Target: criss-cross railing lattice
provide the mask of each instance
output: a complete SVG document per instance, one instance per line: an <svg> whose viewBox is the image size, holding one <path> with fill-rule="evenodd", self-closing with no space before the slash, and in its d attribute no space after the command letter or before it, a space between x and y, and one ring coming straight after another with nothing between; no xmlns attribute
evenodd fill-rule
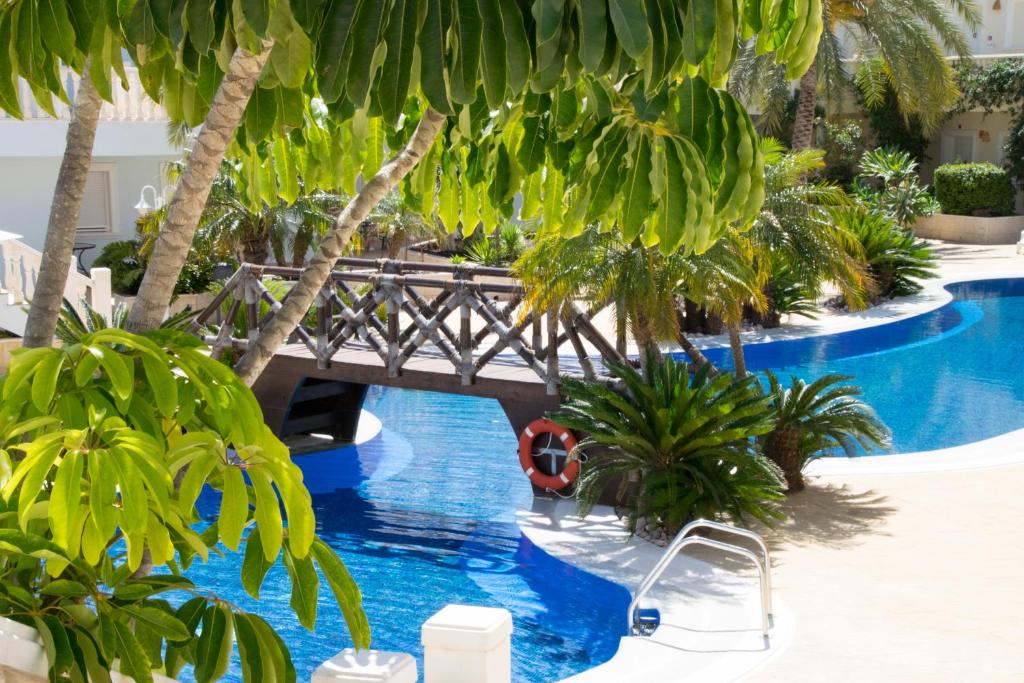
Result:
<svg viewBox="0 0 1024 683"><path fill-rule="evenodd" d="M559 375L568 374L596 380L604 375L595 360L623 361L621 349L608 342L591 321L599 307L585 311L575 302L545 312L527 308L524 289L507 268L351 258L341 258L306 319L294 332L291 340L306 345L320 368L328 368L335 355L345 347L369 348L380 357L390 377L400 377L404 365L417 354L446 358L463 385L471 385L482 368L493 362L513 363L530 368L547 385L548 393L556 394ZM243 264L206 309L196 317L195 329L219 356L227 348L244 350L274 316L288 295L286 288L300 277L302 269ZM559 358L559 349L568 342L573 356Z"/></svg>

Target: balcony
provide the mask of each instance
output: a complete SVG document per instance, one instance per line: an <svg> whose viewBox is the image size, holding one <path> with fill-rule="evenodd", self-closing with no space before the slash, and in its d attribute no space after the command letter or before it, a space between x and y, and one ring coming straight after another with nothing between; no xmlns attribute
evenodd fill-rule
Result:
<svg viewBox="0 0 1024 683"><path fill-rule="evenodd" d="M138 70L126 64L125 68L128 86L127 90L121 87L121 81L115 75L112 90L114 102L103 102L99 120L107 122L166 122L168 118L164 110L146 94L139 79ZM26 81L18 79L18 93L22 108L22 119L30 121L50 121L54 119L38 105ZM69 100L73 102L79 85L79 75L64 66L62 70L62 78ZM70 120L70 106L54 98L54 104L58 120L65 121ZM16 120L16 118L4 112L0 112L0 120Z"/></svg>

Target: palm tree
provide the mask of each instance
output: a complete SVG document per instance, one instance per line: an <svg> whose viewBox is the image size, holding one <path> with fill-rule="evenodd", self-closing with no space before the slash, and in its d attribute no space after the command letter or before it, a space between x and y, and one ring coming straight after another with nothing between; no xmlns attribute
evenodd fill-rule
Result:
<svg viewBox="0 0 1024 683"><path fill-rule="evenodd" d="M783 307L794 313L794 304L784 307L782 303L787 285L796 285L804 301L795 304L812 303L820 296L825 282L831 282L839 289L851 308L862 308L865 304L870 283L856 237L833 221L832 208L850 205L850 198L835 184L806 181L810 175L824 167L823 153L819 150L786 151L780 142L769 137L761 141L765 164L765 200L761 212L743 238L752 243L756 267L765 283L766 314L756 321L766 326L777 326Z"/></svg>
<svg viewBox="0 0 1024 683"><path fill-rule="evenodd" d="M398 191L392 191L386 195L370 214L367 221L376 227L378 234L387 239L387 258L394 259L399 257L402 248L408 240L435 232L431 230L419 214L409 209Z"/></svg>
<svg viewBox="0 0 1024 683"><path fill-rule="evenodd" d="M838 102L844 90L855 81L869 107L881 104L888 89L892 89L903 116L916 116L927 133L934 130L959 97L953 71L945 55L945 51L968 57L971 50L955 16L962 18L971 30L978 26L980 18L976 5L970 0L825 0L823 8L825 25L814 62L801 79L792 142L793 150L812 147L814 116L819 84L823 84L828 101ZM763 121L770 126L779 124L780 96L789 97L784 67L772 65L750 45L745 48L730 77L729 88L748 103L759 103L769 114ZM846 70L847 60L855 60L861 67L853 78Z"/></svg>
<svg viewBox="0 0 1024 683"><path fill-rule="evenodd" d="M28 311L23 341L24 347L46 347L51 346L72 261L74 244L89 170L102 101L90 75L91 64L87 64L80 78L68 126L65 150L54 189L39 274L33 298Z"/></svg>
<svg viewBox="0 0 1024 683"><path fill-rule="evenodd" d="M701 255L679 252L667 255L645 247L638 240L625 245L617 234L589 226L578 236L567 239L557 234L541 234L533 246L516 263L515 268L527 287L527 299L536 308L545 309L573 301L610 302L616 311L620 338L628 330L641 351L641 362L651 353L657 353L659 340L676 339L698 366L708 361L686 338L680 325L680 296L687 297L727 320L739 322L744 302L758 298L758 289L752 285L754 274L749 265L727 246L725 238Z"/></svg>
<svg viewBox="0 0 1024 683"><path fill-rule="evenodd" d="M869 405L860 400L861 388L846 383L851 377L834 374L826 375L809 384L794 376L788 388L782 386L774 374L767 371L768 389L775 422L774 429L761 439L765 455L779 465L784 473L790 492L804 489L802 470L808 462L830 450L841 449L849 456L857 455L859 449L868 450L889 447L891 433Z"/></svg>
<svg viewBox="0 0 1024 683"><path fill-rule="evenodd" d="M260 200L256 209L245 197L241 187L240 170L234 162L225 160L215 180L197 230L196 247L201 243L222 258L231 258L254 264L265 264L272 252L277 265L286 265L286 248L291 247L293 267L301 267L309 250L332 224L334 215L345 199L340 195L318 190L310 194L302 194L291 204L280 200L273 207ZM139 228L143 238L142 254L151 253L167 211L166 207L140 219Z"/></svg>

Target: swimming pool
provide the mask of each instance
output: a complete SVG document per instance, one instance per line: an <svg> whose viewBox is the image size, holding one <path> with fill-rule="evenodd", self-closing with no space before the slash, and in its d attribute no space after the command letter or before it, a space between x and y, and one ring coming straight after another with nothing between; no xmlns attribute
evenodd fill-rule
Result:
<svg viewBox="0 0 1024 683"><path fill-rule="evenodd" d="M516 440L499 405L490 400L414 391L372 388L366 406L384 424L380 435L363 445L296 457L312 491L321 536L339 552L361 586L373 633L373 648L420 654L420 624L448 602L506 607L514 614L513 669L515 681L554 681L610 659L617 648L629 595L625 589L552 558L525 538L515 525L514 513L532 494L515 456ZM833 335L749 345L746 357L751 370L770 369L811 378L830 371L853 375L869 401L893 430L896 453L956 446L1024 427L1024 278L951 284L954 301L934 311L890 324ZM188 573L199 585L216 586L231 600L268 618L290 644L301 681L320 663L350 644L343 624L324 594L316 633L311 636L288 614L289 584L282 568L269 575L258 605L246 596L238 583L238 558L194 566ZM218 503L208 491L200 500L201 512L214 516ZM715 363L730 366L727 348L707 351ZM240 680L237 663L229 677Z"/></svg>
<svg viewBox="0 0 1024 683"><path fill-rule="evenodd" d="M1024 427L1024 278L970 281L946 286L954 300L933 311L892 323L831 335L746 345L745 356L750 370L773 369L785 380L791 373L809 379L830 372L851 375L864 392L864 398L893 431L893 453L904 453L945 448L975 442ZM724 367L732 367L728 349L711 349L705 352L712 361Z"/></svg>
<svg viewBox="0 0 1024 683"><path fill-rule="evenodd" d="M523 536L515 523L515 511L533 495L515 454L517 442L499 405L493 401L462 396L372 387L365 407L382 420L383 432L363 445L296 456L312 494L319 534L340 554L362 590L375 649L409 652L421 658L420 627L435 611L450 603L506 607L513 614L513 680L528 682L552 682L604 662L616 652L630 595L624 588L553 558ZM299 681L308 680L315 667L350 644L341 616L323 590L316 633L310 636L289 613L289 579L279 566L267 578L258 604L245 594L238 581L239 556L191 567L188 575L200 585L215 587L223 596L267 618L292 649ZM220 502L207 490L199 502L203 515L214 517ZM240 670L235 662L228 679L241 680Z"/></svg>

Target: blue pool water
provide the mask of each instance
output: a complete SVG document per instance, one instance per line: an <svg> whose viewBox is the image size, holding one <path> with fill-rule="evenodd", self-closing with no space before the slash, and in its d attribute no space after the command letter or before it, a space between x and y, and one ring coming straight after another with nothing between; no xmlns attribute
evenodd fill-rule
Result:
<svg viewBox="0 0 1024 683"><path fill-rule="evenodd" d="M449 602L506 607L514 619L514 680L530 682L554 681L609 659L615 653L629 596L624 589L550 557L523 537L514 523L514 511L532 495L514 453L517 443L502 411L494 401L451 395L373 388L365 406L384 423L382 434L364 445L296 457L312 492L321 535L343 558L362 589L376 648L420 654L420 624ZM830 371L853 375L870 402L893 431L895 452L926 450L972 442L1024 427L1024 279L974 282L950 286L955 301L932 312L892 324L835 335L747 346L748 366L812 378ZM311 636L288 614L289 584L283 568L269 574L258 606L244 594L238 582L239 557L229 557L190 569L189 577L269 619L291 646L301 681L321 662L350 644L342 621L323 590L317 632ZM208 491L200 500L203 513L214 515L218 503ZM708 351L714 362L729 366L727 349ZM232 678L241 679L236 664Z"/></svg>
<svg viewBox="0 0 1024 683"><path fill-rule="evenodd" d="M996 279L954 284L948 287L955 300L932 312L890 324L833 335L747 345L745 356L750 370L774 369L784 380L793 374L809 379L831 372L852 375L864 391L864 397L893 431L893 452L902 453L943 448L979 441L1024 427L1024 279ZM713 349L706 353L712 361L731 368L728 349Z"/></svg>
<svg viewBox="0 0 1024 683"><path fill-rule="evenodd" d="M520 534L513 513L533 495L515 454L517 443L503 412L495 401L442 394L373 388L365 406L385 425L381 435L361 446L296 456L313 496L319 534L339 553L360 586L371 627L374 648L421 654L420 629L423 622L448 603L506 607L513 614L513 679L519 682L552 682L610 659L617 648L630 595L625 589L552 558ZM307 680L317 665L351 644L341 617L323 589L316 633L310 636L289 614L289 583L284 569L276 568L268 577L258 605L243 592L237 576L241 558L230 556L189 569L189 577L268 619L292 649L300 681ZM203 515L215 516L219 502L207 491L200 500ZM241 680L236 663L231 679Z"/></svg>

